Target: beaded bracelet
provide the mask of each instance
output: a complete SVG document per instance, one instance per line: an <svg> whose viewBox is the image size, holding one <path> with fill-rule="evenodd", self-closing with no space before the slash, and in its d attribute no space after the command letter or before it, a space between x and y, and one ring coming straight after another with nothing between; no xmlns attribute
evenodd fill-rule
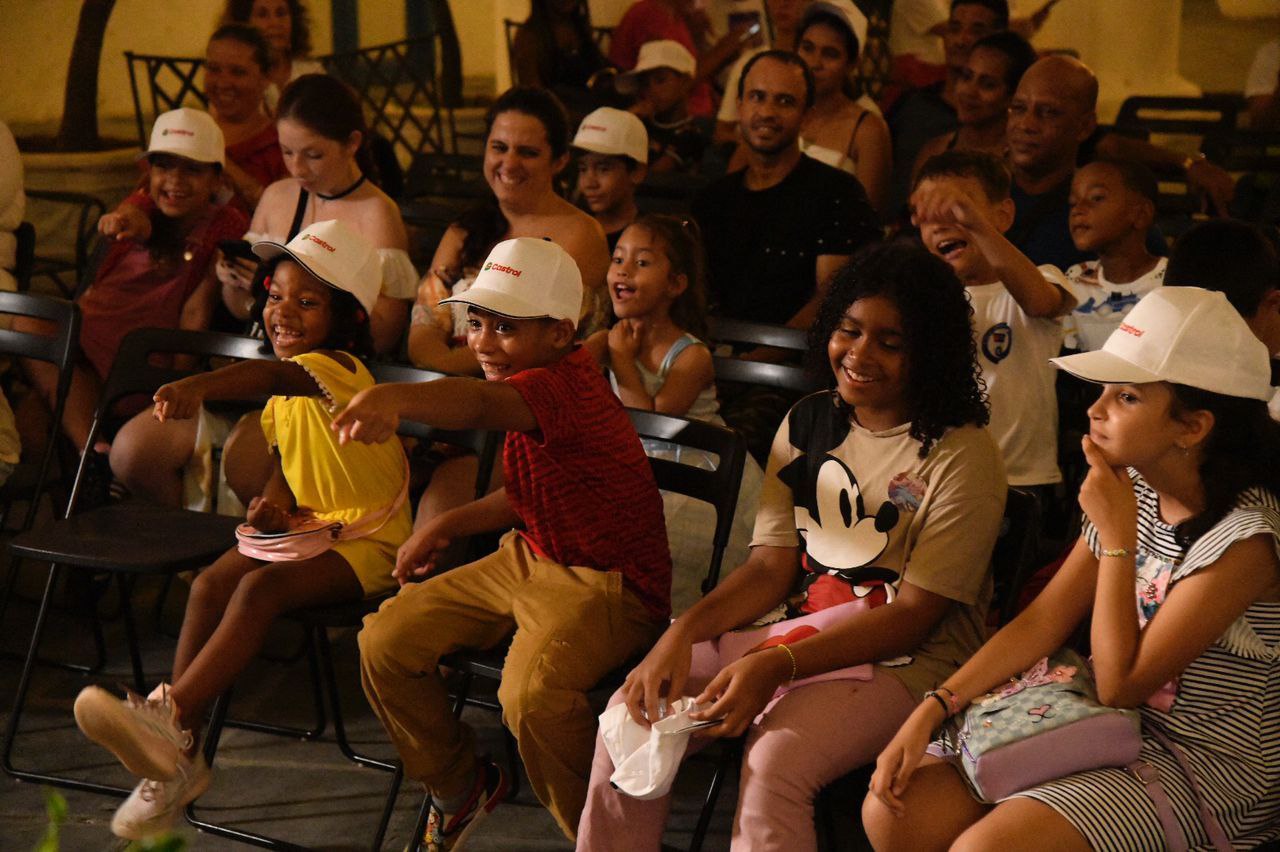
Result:
<svg viewBox="0 0 1280 852"><path fill-rule="evenodd" d="M944 686L938 686L934 691L940 693L945 692L950 711L949 715L954 716L960 712L960 707L958 698L954 692L949 688Z"/></svg>
<svg viewBox="0 0 1280 852"><path fill-rule="evenodd" d="M931 690L924 693L924 697L935 699L944 711L944 717L949 719L952 714L949 706L946 700L941 694L934 690Z"/></svg>
<svg viewBox="0 0 1280 852"><path fill-rule="evenodd" d="M798 670L797 662L793 652L791 650L786 644L780 643L776 646L781 649L787 654L790 659L792 668L790 677L788 679L788 683L793 682L795 680Z"/></svg>

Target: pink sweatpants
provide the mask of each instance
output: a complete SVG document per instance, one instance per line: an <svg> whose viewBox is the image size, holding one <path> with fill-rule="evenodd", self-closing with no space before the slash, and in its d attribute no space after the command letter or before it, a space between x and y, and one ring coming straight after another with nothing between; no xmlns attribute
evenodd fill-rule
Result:
<svg viewBox="0 0 1280 852"><path fill-rule="evenodd" d="M812 805L818 790L850 771L873 761L915 706L915 701L896 678L877 669L871 681L830 681L805 685L785 694L762 719L747 732L732 839L732 852L759 850L805 851L817 849ZM652 852L659 849L670 806L670 797L641 801L616 791L608 781L615 768L598 735L585 807L579 826L576 849L586 852ZM710 642L694 646L687 695L697 695L720 667ZM615 693L610 704L621 702L621 693ZM697 736L690 742L690 751L696 750Z"/></svg>

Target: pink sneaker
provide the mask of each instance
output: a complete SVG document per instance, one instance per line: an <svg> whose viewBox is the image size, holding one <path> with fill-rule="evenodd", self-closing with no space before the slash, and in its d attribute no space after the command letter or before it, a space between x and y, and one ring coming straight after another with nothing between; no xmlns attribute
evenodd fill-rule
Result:
<svg viewBox="0 0 1280 852"><path fill-rule="evenodd" d="M205 792L211 783L211 772L202 755L198 754L185 765L172 781L142 780L115 813L111 822L112 832L118 837L132 840L144 840L169 831L173 828L187 805Z"/></svg>
<svg viewBox="0 0 1280 852"><path fill-rule="evenodd" d="M192 745L191 732L180 729L177 721L178 709L163 689L161 699L145 699L127 689L124 702L100 687L90 686L81 691L75 702L74 713L78 725L87 737L111 751L129 771L138 777L171 782L192 763L185 753Z"/></svg>

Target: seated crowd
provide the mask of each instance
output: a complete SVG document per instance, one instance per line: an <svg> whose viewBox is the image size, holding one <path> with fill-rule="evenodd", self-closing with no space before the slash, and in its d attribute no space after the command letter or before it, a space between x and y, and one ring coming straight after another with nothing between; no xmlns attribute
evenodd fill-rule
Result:
<svg viewBox="0 0 1280 852"><path fill-rule="evenodd" d="M1226 213L1232 180L1219 168L1098 126L1098 79L1079 59L1037 53L1011 26L1006 0L950 0L938 66L904 53L883 107L857 86L869 22L852 0L773 0L720 35L684 0L636 0L601 50L582 1L538 0L512 42L517 86L496 97L484 118L483 197L461 210L435 245L420 245L381 183L358 96L307 58L306 10L295 0L232 0L205 57L207 112L183 107L156 118L139 188L98 224L110 245L82 296L81 351L60 426L71 443L106 457L118 489L163 504L243 512L250 532L193 580L168 682L146 697L86 687L73 708L78 726L142 780L111 823L119 837L142 839L167 830L212 780L198 743L208 709L263 647L271 622L293 608L381 600L358 634L363 690L405 767L433 798L424 849L459 849L506 794L509 781L453 712L442 656L509 643L498 697L535 795L579 850L660 849L679 760L717 738L744 738L731 848L815 850L814 798L840 776L874 765L866 801L850 801L875 848L1246 849L1280 837L1280 557L1280 435L1270 361L1280 350L1280 270L1274 229L1213 217L1168 242L1157 226L1156 174L1182 173L1213 213ZM1008 681L1052 658L1067 642L1088 650L1099 702L1140 711L1140 768L1098 762L996 798L966 778L967 748L938 733ZM167 384L97 447L85 448L96 401L124 336L146 326L258 334L278 359L241 362ZM737 427L750 445L721 583L702 594L713 514L657 488L649 456L715 466L635 434L627 407ZM1010 487L1033 495L1044 530L1079 529L1021 613L992 634L993 560ZM716 358L786 361L785 351L717 342L716 319L803 329L815 394L717 385ZM401 420L506 433L488 493L475 500L476 456L442 447L405 447L396 435ZM644 792L619 774L620 747L671 716L697 731ZM56 409L57 370L31 361L18 420ZM273 551L271 537L339 522L343 534L304 555ZM365 363L401 360L448 376L419 384L377 384ZM624 665L625 680L603 709L586 694ZM1059 387L1092 383L1087 411L1059 405ZM469 541L498 533L497 549L466 562ZM248 413L209 403L266 397L266 408Z"/></svg>

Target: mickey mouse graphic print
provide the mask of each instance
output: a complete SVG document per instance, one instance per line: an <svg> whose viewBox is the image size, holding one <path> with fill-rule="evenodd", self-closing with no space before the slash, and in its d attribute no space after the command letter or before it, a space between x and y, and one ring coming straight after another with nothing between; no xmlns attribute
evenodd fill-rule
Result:
<svg viewBox="0 0 1280 852"><path fill-rule="evenodd" d="M922 460L920 442L910 435L910 423L878 433L862 428L825 393L817 393L800 400L783 421L772 445L752 545L799 548L798 611L812 612L860 598L873 607L894 604L904 582L954 601L931 635L908 657L883 662L917 698L945 678L981 645L991 596L990 557L1000 526L1007 487L999 451L985 429L969 426L950 429Z"/></svg>

